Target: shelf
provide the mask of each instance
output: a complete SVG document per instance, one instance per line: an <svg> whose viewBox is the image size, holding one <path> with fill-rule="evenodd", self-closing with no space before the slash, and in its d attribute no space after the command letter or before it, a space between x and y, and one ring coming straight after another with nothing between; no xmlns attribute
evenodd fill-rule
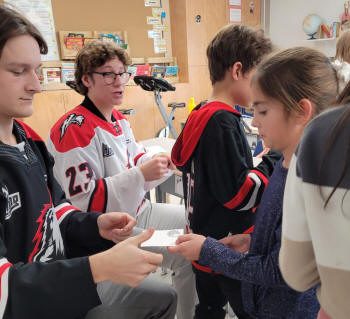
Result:
<svg viewBox="0 0 350 319"><path fill-rule="evenodd" d="M306 42L311 42L309 43L315 42L319 42L334 41L338 39L339 38L321 38L319 39L313 39L303 40Z"/></svg>
<svg viewBox="0 0 350 319"><path fill-rule="evenodd" d="M175 63L176 61L177 60L173 57L150 57L146 58L147 63L152 64L157 64L164 63L162 64L169 63Z"/></svg>
<svg viewBox="0 0 350 319"><path fill-rule="evenodd" d="M145 58L141 57L142 58L131 58L131 63L132 65L137 64L145 64Z"/></svg>
<svg viewBox="0 0 350 319"><path fill-rule="evenodd" d="M70 86L69 88L65 83L61 83L53 82L52 83L42 84L42 90L44 91L48 91L65 90L71 90Z"/></svg>

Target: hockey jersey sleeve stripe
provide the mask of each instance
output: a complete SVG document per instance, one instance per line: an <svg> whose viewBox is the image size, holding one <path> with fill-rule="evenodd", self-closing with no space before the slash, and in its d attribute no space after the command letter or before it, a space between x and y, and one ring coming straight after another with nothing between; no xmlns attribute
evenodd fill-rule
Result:
<svg viewBox="0 0 350 319"><path fill-rule="evenodd" d="M107 201L107 187L106 183L104 179L98 179L95 184L95 188L91 196L90 201L88 207L88 211L96 212L100 212L104 213L106 211Z"/></svg>
<svg viewBox="0 0 350 319"><path fill-rule="evenodd" d="M255 226L253 225L247 229L242 233L245 234L249 234L253 233L254 229Z"/></svg>
<svg viewBox="0 0 350 319"><path fill-rule="evenodd" d="M262 173L258 170L252 170L251 173L255 173L262 181L264 183L264 187L266 187L268 184L268 178Z"/></svg>
<svg viewBox="0 0 350 319"><path fill-rule="evenodd" d="M0 318L3 318L5 311L7 303L8 297L8 282L9 270L11 266L11 265L6 258L2 258L0 261Z"/></svg>
<svg viewBox="0 0 350 319"><path fill-rule="evenodd" d="M257 170L253 170L247 175L246 179L238 193L228 202L224 206L229 209L246 210L250 209L256 206L256 202L259 195L264 189L268 185L268 180L264 174Z"/></svg>
<svg viewBox="0 0 350 319"><path fill-rule="evenodd" d="M253 181L247 176L244 183L243 184L239 191L231 200L224 204L225 207L229 209L232 209L240 205L244 200L251 189L254 185Z"/></svg>
<svg viewBox="0 0 350 319"><path fill-rule="evenodd" d="M261 187L262 183L261 179L254 173L250 172L248 175L248 177L252 179L255 184L255 187L254 187L252 192L246 197L246 199L245 203L248 199L248 201L243 207L239 207L238 210L242 211L251 209L256 206L257 200L259 193L259 191L264 189L265 188Z"/></svg>
<svg viewBox="0 0 350 319"><path fill-rule="evenodd" d="M137 161L138 161L140 157L141 157L146 153L142 152L144 153L139 153L139 154L135 156L134 161L134 165L136 166L137 165Z"/></svg>
<svg viewBox="0 0 350 319"><path fill-rule="evenodd" d="M74 211L79 211L81 210L77 208L68 203L64 203L57 206L54 209L56 215L57 221L58 219L59 224L64 220L67 215Z"/></svg>

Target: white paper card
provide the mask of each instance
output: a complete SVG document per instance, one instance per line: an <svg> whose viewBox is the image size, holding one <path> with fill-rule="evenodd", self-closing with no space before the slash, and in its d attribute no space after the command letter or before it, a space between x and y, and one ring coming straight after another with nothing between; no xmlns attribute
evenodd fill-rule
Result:
<svg viewBox="0 0 350 319"><path fill-rule="evenodd" d="M148 7L160 7L160 0L144 0L145 6Z"/></svg>
<svg viewBox="0 0 350 319"><path fill-rule="evenodd" d="M230 8L230 22L241 22L241 9L236 9Z"/></svg>
<svg viewBox="0 0 350 319"><path fill-rule="evenodd" d="M241 6L241 0L229 0L229 5L236 6Z"/></svg>
<svg viewBox="0 0 350 319"><path fill-rule="evenodd" d="M141 247L152 247L171 246L175 246L176 241L179 236L184 234L184 230L182 229L173 229L169 230L156 230L150 239L142 243L141 242Z"/></svg>
<svg viewBox="0 0 350 319"><path fill-rule="evenodd" d="M159 17L147 16L147 24L150 25L159 25L163 22L161 22L161 18Z"/></svg>

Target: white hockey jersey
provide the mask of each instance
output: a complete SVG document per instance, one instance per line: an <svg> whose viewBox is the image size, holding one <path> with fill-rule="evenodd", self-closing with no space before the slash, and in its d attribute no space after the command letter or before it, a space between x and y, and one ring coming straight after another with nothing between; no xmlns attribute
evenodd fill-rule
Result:
<svg viewBox="0 0 350 319"><path fill-rule="evenodd" d="M146 153L145 148L136 142L129 123L125 117L118 110L113 110L112 119L113 123L108 122L87 96L82 104L61 117L51 130L48 147L55 160L54 173L69 199L78 207L84 210L103 212L110 211L125 211L134 216L142 212L145 206L144 196L148 189L142 173L138 166L151 158L154 154Z"/></svg>

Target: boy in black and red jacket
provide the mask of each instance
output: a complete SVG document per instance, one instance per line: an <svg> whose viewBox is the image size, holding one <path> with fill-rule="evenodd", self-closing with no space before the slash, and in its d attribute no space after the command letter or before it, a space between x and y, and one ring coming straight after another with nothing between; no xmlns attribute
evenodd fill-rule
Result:
<svg viewBox="0 0 350 319"><path fill-rule="evenodd" d="M249 106L251 102L250 82L256 66L272 49L271 42L258 31L254 31L242 26L229 25L221 30L210 43L207 49L207 54L211 81L213 86L212 94L205 105L198 105L190 115L182 132L172 149L172 160L183 173L183 187L189 226L192 232L217 239L223 238L229 235L251 232L254 224L254 211L266 186L275 161L280 155L270 153L264 156L262 162L254 168L250 149L242 126L240 113L234 109L234 105ZM196 310L195 319L214 318L219 319L225 317L224 307L228 301L239 318L250 318L243 310L241 297L240 282L214 273L211 269L194 262L193 264L196 277L196 285L199 301Z"/></svg>

